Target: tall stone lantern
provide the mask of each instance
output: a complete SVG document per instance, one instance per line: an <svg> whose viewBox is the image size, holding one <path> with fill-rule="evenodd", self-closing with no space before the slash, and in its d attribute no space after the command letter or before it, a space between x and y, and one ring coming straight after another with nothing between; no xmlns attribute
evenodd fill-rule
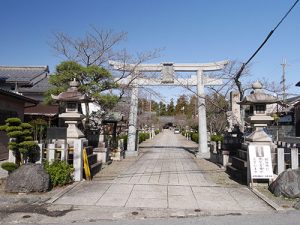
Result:
<svg viewBox="0 0 300 225"><path fill-rule="evenodd" d="M264 129L273 119L272 117L267 115L267 104L272 104L278 102L278 99L274 97L271 95L265 93L262 88L262 84L258 81L252 84L252 86L253 90L250 95L245 96L241 102L238 104L245 105L249 105L250 107L250 117L245 120L250 123L253 129L252 133L246 137L246 141L255 142L272 142L272 140L269 136L265 131Z"/></svg>
<svg viewBox="0 0 300 225"><path fill-rule="evenodd" d="M75 79L69 83L70 87L66 90L68 91L63 92L56 96L55 95L51 95L54 100L61 102L65 102L66 104L66 111L58 116L63 119L64 119L66 124L68 125L67 130L67 138L68 144L72 144L73 141L84 137L84 135L81 130L79 130L77 126L80 121L84 118L83 114L79 113L79 104L84 102L88 102L90 101L89 97L85 94L80 93L78 90L79 82L78 83Z"/></svg>
<svg viewBox="0 0 300 225"><path fill-rule="evenodd" d="M250 115L247 120L251 125L253 129L252 133L246 137L246 143L243 143L247 150L247 182L250 187L253 187L254 183L254 180L262 179L269 180L270 183L273 178L273 171L272 160L273 162L271 151L274 150L274 145L270 136L266 133L264 129L273 119L272 117L267 115L267 105L278 102L278 99L270 95L265 93L262 88L262 84L257 80L252 86L253 90L250 95L246 95L240 103L242 105L250 105Z"/></svg>

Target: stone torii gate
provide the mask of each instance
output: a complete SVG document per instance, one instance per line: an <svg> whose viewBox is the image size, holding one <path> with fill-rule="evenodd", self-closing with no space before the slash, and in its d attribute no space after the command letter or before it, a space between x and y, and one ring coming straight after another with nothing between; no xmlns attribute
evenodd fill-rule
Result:
<svg viewBox="0 0 300 225"><path fill-rule="evenodd" d="M207 144L207 127L206 118L205 97L204 86L213 86L222 85L222 80L204 76L202 72L218 71L224 68L224 66L230 61L224 61L209 63L182 64L172 63L150 64L126 64L114 61L109 61L109 63L115 70L127 72L132 72L133 76L129 76L118 81L119 85L130 85L132 88L130 110L129 121L128 138L127 155L133 156L139 153L135 151L136 141L137 118L138 106L138 86L197 86L198 102L198 116L199 124L198 128L199 136L199 140L198 151L196 156L200 158L205 158L209 157L209 152ZM146 72L162 72L162 79L139 77L139 74ZM197 74L188 79L182 78L178 78L174 79L174 72L195 72Z"/></svg>

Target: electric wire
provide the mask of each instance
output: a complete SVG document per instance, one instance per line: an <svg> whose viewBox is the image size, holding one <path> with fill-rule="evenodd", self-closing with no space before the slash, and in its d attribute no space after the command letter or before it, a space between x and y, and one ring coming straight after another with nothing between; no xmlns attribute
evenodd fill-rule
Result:
<svg viewBox="0 0 300 225"><path fill-rule="evenodd" d="M296 0L294 3L287 12L278 23L274 28L274 29L270 31L270 32L259 47L258 48L246 62L247 63L243 63L239 71L237 72L236 77L239 77L243 71L245 67L256 55L266 43L273 34L275 31L281 24L289 14L299 1L300 0Z"/></svg>

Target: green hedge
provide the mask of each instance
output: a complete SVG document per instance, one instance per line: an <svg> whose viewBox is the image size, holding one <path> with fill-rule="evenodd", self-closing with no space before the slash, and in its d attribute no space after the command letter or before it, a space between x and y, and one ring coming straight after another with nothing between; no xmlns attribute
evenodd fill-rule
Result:
<svg viewBox="0 0 300 225"><path fill-rule="evenodd" d="M148 133L139 133L139 143L141 143L146 140L150 138L150 134Z"/></svg>
<svg viewBox="0 0 300 225"><path fill-rule="evenodd" d="M214 135L211 135L211 141L215 141L216 142L225 140L223 139L225 138L221 135L216 135L218 134Z"/></svg>
<svg viewBox="0 0 300 225"><path fill-rule="evenodd" d="M46 171L50 176L51 185L54 187L57 186L62 186L73 182L73 171L74 171L73 167L66 162L64 161L57 160L51 163L50 163L46 161L44 164L44 168Z"/></svg>
<svg viewBox="0 0 300 225"><path fill-rule="evenodd" d="M155 131L155 135L159 134L160 132L160 130L158 129L156 130Z"/></svg>
<svg viewBox="0 0 300 225"><path fill-rule="evenodd" d="M10 173L15 170L20 166L15 163L11 162L5 162L1 164L1 168L9 172Z"/></svg>
<svg viewBox="0 0 300 225"><path fill-rule="evenodd" d="M191 136L191 140L197 143L199 142L199 137L198 133L192 133Z"/></svg>

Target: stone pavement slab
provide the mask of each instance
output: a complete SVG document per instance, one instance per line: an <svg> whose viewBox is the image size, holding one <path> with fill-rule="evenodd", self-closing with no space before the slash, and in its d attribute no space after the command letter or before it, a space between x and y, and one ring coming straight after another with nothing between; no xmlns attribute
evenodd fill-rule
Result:
<svg viewBox="0 0 300 225"><path fill-rule="evenodd" d="M95 205L97 202L108 189L111 185L112 184L107 184L95 182L83 182L82 184L77 186L58 199L55 203L58 204L63 204L82 205Z"/></svg>
<svg viewBox="0 0 300 225"><path fill-rule="evenodd" d="M195 147L196 144L187 143L182 135L174 134L170 131L164 131L153 139L140 146L141 153L137 160L126 164L126 159L115 165L124 165L118 175L113 171L111 177L109 173L104 171L105 176L100 175L90 182L83 182L57 200L54 204L92 205L101 207L134 208L192 210L211 211L229 211L233 212L248 211L253 211L268 212L273 210L248 189L243 186L237 185L234 187L223 186L214 182L213 180L207 179L208 175L203 173L193 155L183 149L186 147Z"/></svg>

